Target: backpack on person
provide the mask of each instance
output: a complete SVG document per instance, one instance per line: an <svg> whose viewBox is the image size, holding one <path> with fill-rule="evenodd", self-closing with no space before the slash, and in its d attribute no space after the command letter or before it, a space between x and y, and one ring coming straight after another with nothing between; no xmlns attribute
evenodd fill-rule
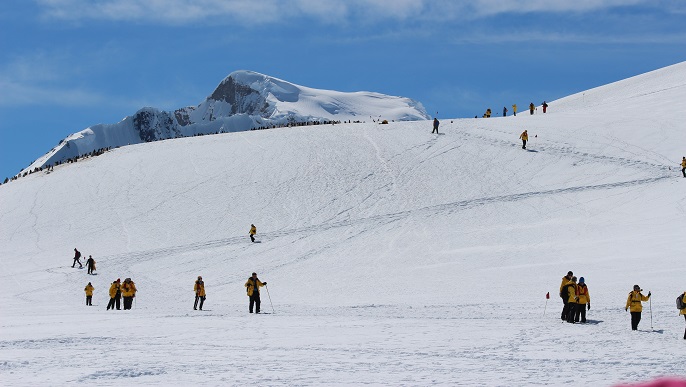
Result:
<svg viewBox="0 0 686 387"><path fill-rule="evenodd" d="M681 310L686 308L686 305L683 300L684 294L680 294L676 299L676 303L677 309Z"/></svg>
<svg viewBox="0 0 686 387"><path fill-rule="evenodd" d="M569 295L569 286L572 286L573 284L574 283L569 283L562 287L562 289L560 292L560 297L564 300L566 301L568 299Z"/></svg>

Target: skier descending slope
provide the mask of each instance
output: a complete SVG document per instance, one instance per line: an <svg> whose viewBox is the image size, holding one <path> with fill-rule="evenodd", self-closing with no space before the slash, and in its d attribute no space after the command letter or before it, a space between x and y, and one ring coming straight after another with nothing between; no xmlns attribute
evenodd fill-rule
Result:
<svg viewBox="0 0 686 387"><path fill-rule="evenodd" d="M255 313L260 313L260 295L259 288L267 284L267 282L262 282L258 279L257 274L253 272L251 277L246 281L245 286L247 289L247 294L250 299L249 308L249 312L253 314L253 306L255 306Z"/></svg>
<svg viewBox="0 0 686 387"><path fill-rule="evenodd" d="M251 227L249 231L249 235L253 244L255 241L255 237L254 237L256 234L256 228L254 224L251 224Z"/></svg>
<svg viewBox="0 0 686 387"><path fill-rule="evenodd" d="M625 311L630 309L631 316L631 320L632 330L637 330L641 319L642 305L642 301L648 301L651 295L650 290L647 296L645 296L641 293L642 289L640 289L639 285L634 285L633 290L629 293L625 307Z"/></svg>

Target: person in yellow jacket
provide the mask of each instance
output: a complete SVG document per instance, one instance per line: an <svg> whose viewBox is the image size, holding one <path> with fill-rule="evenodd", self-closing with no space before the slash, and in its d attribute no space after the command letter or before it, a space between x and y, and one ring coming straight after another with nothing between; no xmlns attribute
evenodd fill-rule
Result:
<svg viewBox="0 0 686 387"><path fill-rule="evenodd" d="M245 285L247 292L247 294L250 299L249 308L249 312L253 314L253 306L255 306L255 313L260 313L260 298L259 287L267 285L267 282L262 282L258 279L257 274L253 272L251 277L246 281Z"/></svg>
<svg viewBox="0 0 686 387"><path fill-rule="evenodd" d="M571 280L573 276L573 272L569 271L566 276L562 277L562 281L560 287L559 293L564 305L562 313L561 318L565 322L567 318L566 314L566 310L565 308L567 303L568 297L567 290L566 292L565 286L571 283L572 283Z"/></svg>
<svg viewBox="0 0 686 387"><path fill-rule="evenodd" d="M567 303L563 312L566 317L566 322L570 323L574 323L574 317L576 310L577 303L579 299L577 295L578 291L577 281L577 277L573 276L570 283L564 287L567 291Z"/></svg>
<svg viewBox="0 0 686 387"><path fill-rule="evenodd" d="M92 299L94 288L90 281L84 289L84 290L86 294L86 305L88 306L92 306Z"/></svg>
<svg viewBox="0 0 686 387"><path fill-rule="evenodd" d="M534 114L535 106L532 101L529 106L530 114L531 115L533 115Z"/></svg>
<svg viewBox="0 0 686 387"><path fill-rule="evenodd" d="M517 109L517 105L515 104L512 105L513 111L513 116L516 116Z"/></svg>
<svg viewBox="0 0 686 387"><path fill-rule="evenodd" d="M206 295L204 285L204 281L203 281L201 276L198 276L198 278L195 282L194 287L195 297L194 310L197 310L198 306L198 301L200 301L199 309L202 310L204 302Z"/></svg>
<svg viewBox="0 0 686 387"><path fill-rule="evenodd" d="M249 233L250 238L253 243L255 242L255 237L254 237L256 234L256 228L254 224L251 224L251 227Z"/></svg>
<svg viewBox="0 0 686 387"><path fill-rule="evenodd" d="M124 310L130 310L132 306L133 300L137 291L135 284L130 278L126 278L121 286L121 294L123 298Z"/></svg>
<svg viewBox="0 0 686 387"><path fill-rule="evenodd" d="M681 164L682 170L681 169L684 178L686 178L686 157L683 157L682 160Z"/></svg>
<svg viewBox="0 0 686 387"><path fill-rule="evenodd" d="M120 278L112 282L109 291L110 300L107 306L106 310L115 309L115 302L116 304L116 309L120 311L121 288Z"/></svg>
<svg viewBox="0 0 686 387"><path fill-rule="evenodd" d="M646 297L641 292L642 290L639 285L634 285L633 290L629 293L626 304L625 309L630 311L631 315L631 320L632 330L637 330L641 319L642 305L642 301L648 301L651 295L650 291Z"/></svg>
<svg viewBox="0 0 686 387"><path fill-rule="evenodd" d="M524 130L520 136L519 138L522 140L523 146L522 144L522 149L526 149L526 143L528 140L528 135L527 130Z"/></svg>
<svg viewBox="0 0 686 387"><path fill-rule="evenodd" d="M590 295L584 277L580 277L579 282L577 288L577 294L578 298L574 320L575 324L577 322L586 323L586 309L590 310Z"/></svg>
<svg viewBox="0 0 686 387"><path fill-rule="evenodd" d="M686 320L686 308L682 309L680 309L680 315L683 315L685 318ZM685 305L686 304L686 290L682 296L682 301ZM686 328L684 334L684 338L686 341Z"/></svg>

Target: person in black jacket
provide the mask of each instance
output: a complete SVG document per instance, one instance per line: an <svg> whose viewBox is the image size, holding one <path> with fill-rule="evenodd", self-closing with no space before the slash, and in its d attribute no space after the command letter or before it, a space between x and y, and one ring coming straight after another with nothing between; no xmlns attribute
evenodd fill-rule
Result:
<svg viewBox="0 0 686 387"><path fill-rule="evenodd" d="M439 133L438 130L440 122L439 121L437 118L434 118L433 123L433 129L432 133L436 132L434 133L438 134Z"/></svg>
<svg viewBox="0 0 686 387"><path fill-rule="evenodd" d="M76 263L78 263L81 269L83 266L80 261L81 253L75 248L74 247L75 257L74 255L74 260L72 266L72 268L74 268Z"/></svg>

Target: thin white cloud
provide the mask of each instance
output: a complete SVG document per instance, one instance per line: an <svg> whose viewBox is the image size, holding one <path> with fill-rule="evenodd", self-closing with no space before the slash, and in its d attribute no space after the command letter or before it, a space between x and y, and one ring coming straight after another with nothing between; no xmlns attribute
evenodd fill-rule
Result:
<svg viewBox="0 0 686 387"><path fill-rule="evenodd" d="M170 0L35 0L41 8L43 16L50 19L71 20L103 20L176 24L191 24L203 21L209 21L230 24L255 25L278 21L287 23L294 18L305 17L324 23L348 23L353 21L396 20L416 19L421 20L466 20L503 14L528 13L546 13L591 12L614 7L640 5L658 6L666 0L475 0L468 1L446 0ZM671 7L676 12L683 8ZM670 7L662 7L669 12Z"/></svg>

